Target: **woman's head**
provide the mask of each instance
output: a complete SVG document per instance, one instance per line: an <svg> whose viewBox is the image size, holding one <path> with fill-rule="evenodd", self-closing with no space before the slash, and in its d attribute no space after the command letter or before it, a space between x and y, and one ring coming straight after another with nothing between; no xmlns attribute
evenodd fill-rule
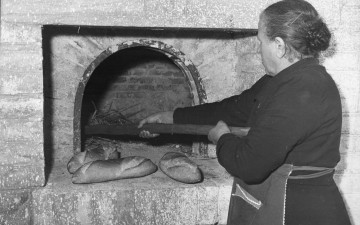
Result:
<svg viewBox="0 0 360 225"><path fill-rule="evenodd" d="M270 41L275 41L277 37L282 39L285 45L285 52L284 57L288 59L290 62L307 57L318 57L320 52L326 50L329 46L331 34L327 26L323 21L314 7L309 3L303 0L283 0L269 6L261 13L259 25L259 31L262 27L262 31L269 40Z"/></svg>

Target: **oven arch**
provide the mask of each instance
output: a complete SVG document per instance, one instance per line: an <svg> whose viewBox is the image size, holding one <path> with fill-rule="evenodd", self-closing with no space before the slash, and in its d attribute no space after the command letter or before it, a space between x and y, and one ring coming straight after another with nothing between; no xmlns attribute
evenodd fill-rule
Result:
<svg viewBox="0 0 360 225"><path fill-rule="evenodd" d="M199 105L207 102L207 96L198 71L196 67L188 57L184 53L170 45L163 42L154 40L141 39L137 40L126 41L109 47L98 55L85 70L81 78L77 88L74 104L74 112L73 127L74 131L73 144L74 148L73 149L74 154L81 152L81 114L83 97L86 85L94 71L106 58L119 51L130 48L139 47L144 47L161 53L165 55L174 62L184 74L190 87L190 91L193 97L193 105ZM207 156L207 143L198 142L193 144L192 150L194 154L205 156Z"/></svg>

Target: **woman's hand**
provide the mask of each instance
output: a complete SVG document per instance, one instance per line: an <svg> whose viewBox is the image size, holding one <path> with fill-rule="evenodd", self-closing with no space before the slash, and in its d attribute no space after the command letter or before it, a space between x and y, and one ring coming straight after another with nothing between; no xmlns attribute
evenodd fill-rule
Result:
<svg viewBox="0 0 360 225"><path fill-rule="evenodd" d="M151 115L144 119L139 122L138 128L141 128L144 124L149 123L161 123L172 124L173 122L173 111L166 111L164 112L156 113ZM148 131L144 130L140 132L139 136L143 138L151 138L159 136L159 134L153 134Z"/></svg>
<svg viewBox="0 0 360 225"><path fill-rule="evenodd" d="M219 139L222 135L227 133L231 133L230 129L229 128L225 122L221 121L219 121L216 126L211 129L208 134L208 138L213 144L217 144L217 143Z"/></svg>

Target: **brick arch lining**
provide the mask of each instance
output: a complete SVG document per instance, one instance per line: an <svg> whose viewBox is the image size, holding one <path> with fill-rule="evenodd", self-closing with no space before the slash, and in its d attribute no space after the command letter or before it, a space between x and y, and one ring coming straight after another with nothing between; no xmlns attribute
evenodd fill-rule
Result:
<svg viewBox="0 0 360 225"><path fill-rule="evenodd" d="M110 47L98 55L86 69L78 85L75 98L74 107L74 119L73 123L74 135L73 139L74 149L74 154L81 152L81 114L83 97L86 85L94 71L104 60L116 52L126 49L136 47L144 47L164 54L176 64L185 76L189 84L191 93L193 97L193 105L201 104L206 102L207 97L198 72L195 66L182 52L175 48L162 42L153 40L135 40L131 41L127 41ZM193 153L207 156L207 144L203 143L193 143Z"/></svg>

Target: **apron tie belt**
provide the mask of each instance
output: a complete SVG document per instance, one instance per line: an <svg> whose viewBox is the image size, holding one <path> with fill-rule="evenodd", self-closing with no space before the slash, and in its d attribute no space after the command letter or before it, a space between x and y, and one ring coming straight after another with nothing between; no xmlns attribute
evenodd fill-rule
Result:
<svg viewBox="0 0 360 225"><path fill-rule="evenodd" d="M332 173L334 170L334 168L321 167L305 166L293 166L292 171L320 171L311 174L301 175L291 175L287 178L290 179L306 179L315 178L328 174Z"/></svg>

